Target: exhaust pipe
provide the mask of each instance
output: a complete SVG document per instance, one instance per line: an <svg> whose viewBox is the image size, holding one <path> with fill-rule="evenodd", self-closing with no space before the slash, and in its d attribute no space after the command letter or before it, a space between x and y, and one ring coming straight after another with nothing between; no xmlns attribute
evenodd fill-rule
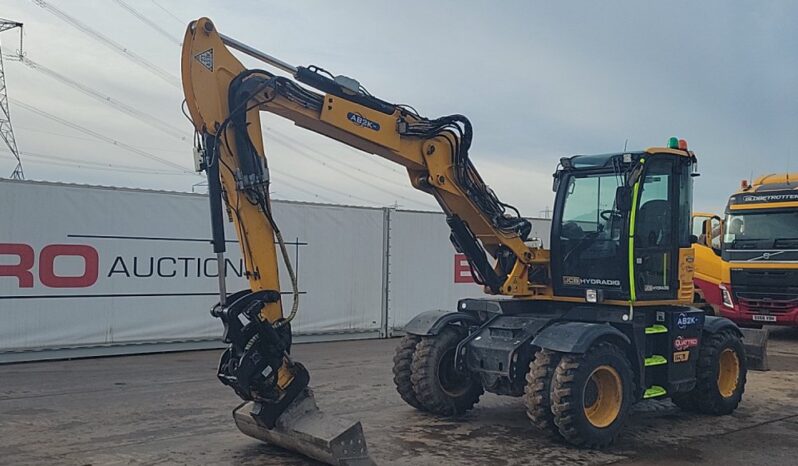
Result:
<svg viewBox="0 0 798 466"><path fill-rule="evenodd" d="M233 412L235 423L241 432L256 439L296 452L325 463L337 466L373 466L377 464L369 457L366 443L360 421L354 422L327 415L319 410L311 389L306 388L279 417L274 428L270 429L259 425L255 419L260 409L258 402L246 402L238 406Z"/></svg>

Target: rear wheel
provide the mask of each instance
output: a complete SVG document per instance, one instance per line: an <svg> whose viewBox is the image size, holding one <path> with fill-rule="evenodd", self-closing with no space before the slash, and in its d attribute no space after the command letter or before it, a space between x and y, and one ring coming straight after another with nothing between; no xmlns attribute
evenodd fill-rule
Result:
<svg viewBox="0 0 798 466"><path fill-rule="evenodd" d="M554 422L554 416L551 409L551 385L554 374L562 354L546 349L536 352L534 359L530 364L530 369L526 376L526 383L524 399L527 414L533 425L545 433L556 434L558 429Z"/></svg>
<svg viewBox="0 0 798 466"><path fill-rule="evenodd" d="M436 335L422 337L416 347L412 362L411 380L416 398L425 410L440 415L453 415L460 414L472 408L484 391L480 380L470 373L457 370L454 364L454 358L457 344L465 337L465 333L452 326L447 326Z"/></svg>
<svg viewBox="0 0 798 466"><path fill-rule="evenodd" d="M416 397L411 378L413 357L418 343L422 338L415 335L406 335L400 341L396 349L393 361L393 372L394 376L393 380L397 391L402 399L411 406L417 409L423 410L423 407Z"/></svg>
<svg viewBox="0 0 798 466"><path fill-rule="evenodd" d="M696 385L692 391L674 397L674 402L683 409L716 415L726 415L732 413L740 403L744 392L747 375L744 346L738 334L732 330L725 330L718 333L704 336L699 351L699 358L696 369Z"/></svg>
<svg viewBox="0 0 798 466"><path fill-rule="evenodd" d="M602 342L593 346L587 353L580 355L569 354L563 355L555 371L551 389L553 420L563 438L571 444L593 448L604 447L612 443L621 429L632 403L633 391L633 374L628 360L624 352L616 346L607 342Z"/></svg>

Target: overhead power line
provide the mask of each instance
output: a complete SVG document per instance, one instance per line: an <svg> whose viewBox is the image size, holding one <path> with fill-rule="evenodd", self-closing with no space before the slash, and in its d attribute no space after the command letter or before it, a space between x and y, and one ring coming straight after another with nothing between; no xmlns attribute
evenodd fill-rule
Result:
<svg viewBox="0 0 798 466"><path fill-rule="evenodd" d="M82 126L54 115L31 105L12 99L15 105L45 118L55 121L61 124L101 140L109 143L140 156L180 170L186 173L195 174L194 171L174 162L155 155L114 139Z"/></svg>
<svg viewBox="0 0 798 466"><path fill-rule="evenodd" d="M304 157L308 158L321 165L332 170L361 184L367 185L377 189L382 192L400 199L414 203L425 207L435 209L432 205L408 197L386 189L385 187L367 180L358 177L347 171L329 164L305 153L294 145L286 141L275 138L273 140L277 143Z"/></svg>
<svg viewBox="0 0 798 466"><path fill-rule="evenodd" d="M118 4L129 13L175 44L181 46L182 44L180 40L135 9L126 2L122 0L114 0Z"/></svg>
<svg viewBox="0 0 798 466"><path fill-rule="evenodd" d="M307 151L314 153L321 157L324 157L336 164L339 164L350 169L364 174L369 177L378 179L407 190L410 186L406 183L402 183L393 178L384 177L356 166L338 158L329 158L328 155L321 152L305 144L300 141L274 129L269 129L270 133L269 137L277 140L282 139L293 143ZM371 158L377 157L363 154L365 156Z"/></svg>
<svg viewBox="0 0 798 466"><path fill-rule="evenodd" d="M45 9L87 35L142 67L146 69L168 83L176 87L180 88L180 82L178 78L167 71L150 62L144 58L118 43L88 26L82 22L43 0L31 0L37 5Z"/></svg>
<svg viewBox="0 0 798 466"><path fill-rule="evenodd" d="M77 140L97 142L96 138L86 137L74 134L70 135L59 132L44 130L36 128L32 128L25 126L15 125L15 129L26 131L52 135ZM132 145L132 146L145 151L168 152L186 154L186 148L180 149L168 149L161 147L151 147L136 145Z"/></svg>
<svg viewBox="0 0 798 466"><path fill-rule="evenodd" d="M139 171L145 173L159 173L177 175L185 175L184 172L175 170L171 171L162 170L139 166L132 165L105 163L107 162L99 162L80 158L59 156L39 152L23 151L21 153L27 157L31 157L59 161L69 163L78 163L86 165L93 165L105 167ZM4 149L0 149L0 150L7 151Z"/></svg>
<svg viewBox="0 0 798 466"><path fill-rule="evenodd" d="M277 185L284 185L289 187L297 191L302 192L311 196L319 200L330 203L334 203L336 202L332 199L309 190L303 188L287 181L282 176Z"/></svg>
<svg viewBox="0 0 798 466"><path fill-rule="evenodd" d="M178 23L184 26L188 23L177 16L169 10L164 7L158 2L155 0L151 0L153 4L163 11Z"/></svg>
<svg viewBox="0 0 798 466"><path fill-rule="evenodd" d="M38 71L71 87L96 100L130 116L164 133L181 140L186 141L186 131L178 128L158 118L115 99L92 88L79 83L49 68L24 56L21 61L27 66L32 69Z"/></svg>
<svg viewBox="0 0 798 466"><path fill-rule="evenodd" d="M328 187L313 184L310 182L301 178L270 168L271 172L278 175L281 179L275 182L278 184L282 182L282 178L288 178L304 184L312 185L316 188L320 188L326 191L363 202L369 205L373 205L377 204L374 200L363 198L347 192Z"/></svg>
<svg viewBox="0 0 798 466"><path fill-rule="evenodd" d="M111 164L58 156L27 151L20 152L28 159L35 159L29 162L74 168L103 170L141 174L154 175L186 176L185 173L177 171L165 171L125 165ZM5 149L0 149L3 152L10 152Z"/></svg>

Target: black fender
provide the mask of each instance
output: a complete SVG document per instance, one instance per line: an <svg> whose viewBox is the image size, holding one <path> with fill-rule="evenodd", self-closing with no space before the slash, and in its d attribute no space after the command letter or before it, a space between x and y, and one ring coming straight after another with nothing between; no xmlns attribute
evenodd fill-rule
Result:
<svg viewBox="0 0 798 466"><path fill-rule="evenodd" d="M532 341L532 345L549 350L566 353L585 353L596 340L605 337L619 338L628 345L632 344L628 337L616 328L608 324L577 322L560 322L551 325L543 329Z"/></svg>
<svg viewBox="0 0 798 466"><path fill-rule="evenodd" d="M480 321L476 316L470 313L444 310L430 310L417 315L406 325L404 330L408 334L423 336L430 336L437 335L446 325L457 322L463 322L473 325L479 325Z"/></svg>
<svg viewBox="0 0 798 466"><path fill-rule="evenodd" d="M712 334L717 333L723 330L730 329L734 331L737 335L741 337L743 336L742 332L734 322L724 317L706 315L704 323L703 331Z"/></svg>

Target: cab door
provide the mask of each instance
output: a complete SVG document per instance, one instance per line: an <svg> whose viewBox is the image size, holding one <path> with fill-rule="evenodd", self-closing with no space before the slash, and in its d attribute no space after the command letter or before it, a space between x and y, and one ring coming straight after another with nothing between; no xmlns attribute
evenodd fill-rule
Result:
<svg viewBox="0 0 798 466"><path fill-rule="evenodd" d="M683 210L681 204L684 189L680 189L679 182L691 183L690 178L681 176L678 160L675 156L655 155L646 160L644 172L639 181L634 222L634 251L630 277L634 279L634 300L646 300L675 299L678 291L678 256L682 233L677 221L679 215ZM684 233L689 232L687 224Z"/></svg>
<svg viewBox="0 0 798 466"><path fill-rule="evenodd" d="M712 214L697 213L693 215L692 233L697 239L693 246L695 253L694 266L695 270L694 279L696 290L701 301L708 303L718 310L721 305L721 298L719 286L722 280L721 240L723 233L723 223L720 217Z"/></svg>

